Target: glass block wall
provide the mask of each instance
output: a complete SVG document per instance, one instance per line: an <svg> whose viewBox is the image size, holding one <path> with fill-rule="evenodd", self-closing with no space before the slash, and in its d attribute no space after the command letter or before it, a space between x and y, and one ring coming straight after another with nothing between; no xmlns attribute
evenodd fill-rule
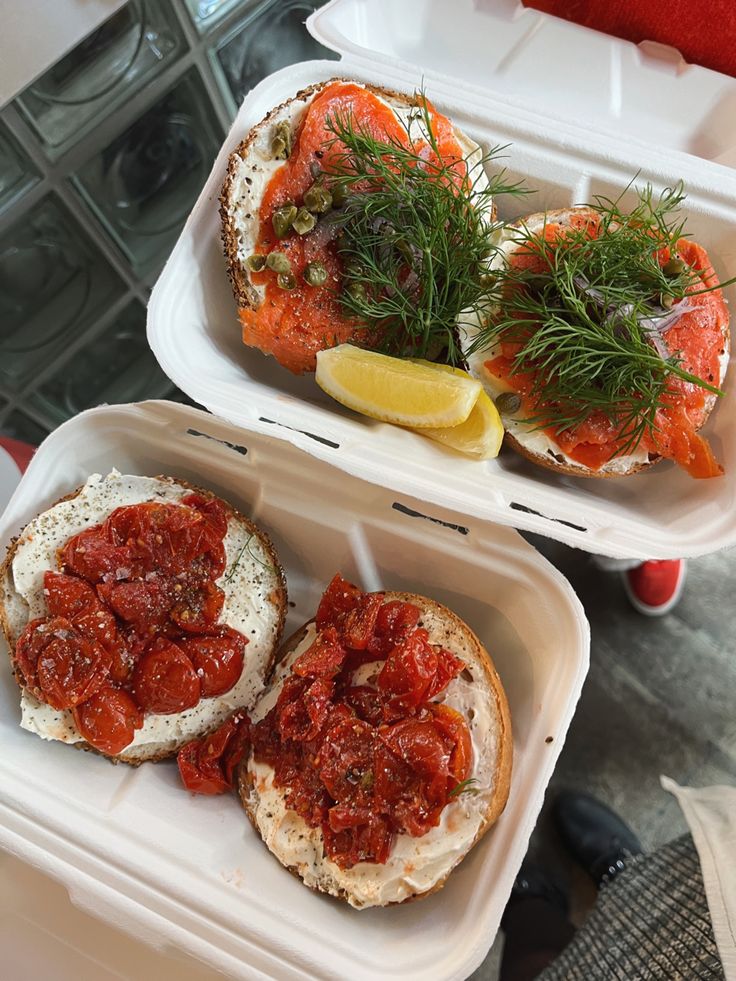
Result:
<svg viewBox="0 0 736 981"><path fill-rule="evenodd" d="M145 309L151 289L204 182L238 106L249 89L269 73L297 61L335 56L312 39L304 26L305 18L324 0L132 0L0 111L0 433L35 445L60 422L92 405L162 397L183 399L157 365L145 338Z"/></svg>

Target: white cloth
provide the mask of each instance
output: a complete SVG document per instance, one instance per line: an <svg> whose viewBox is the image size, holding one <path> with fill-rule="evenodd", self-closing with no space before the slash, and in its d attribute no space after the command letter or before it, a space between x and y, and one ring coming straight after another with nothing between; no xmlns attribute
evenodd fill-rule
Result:
<svg viewBox="0 0 736 981"><path fill-rule="evenodd" d="M676 797L687 821L699 856L707 900L713 926L714 935L727 981L736 981L736 788L725 786L694 788L681 787L669 777L660 776L662 787Z"/></svg>

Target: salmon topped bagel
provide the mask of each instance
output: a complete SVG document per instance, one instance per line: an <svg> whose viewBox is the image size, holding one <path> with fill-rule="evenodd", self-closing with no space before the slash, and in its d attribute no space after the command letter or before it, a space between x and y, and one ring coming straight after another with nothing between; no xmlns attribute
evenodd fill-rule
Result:
<svg viewBox="0 0 736 981"><path fill-rule="evenodd" d="M490 158L420 94L407 95L359 82L335 79L309 87L278 107L250 131L231 155L220 199L223 243L245 344L260 349L294 373L314 372L316 352L346 342L420 357L451 343L458 314L472 302L473 272L481 267L487 254L494 195L503 186L485 173L484 162Z"/></svg>
<svg viewBox="0 0 736 981"><path fill-rule="evenodd" d="M729 312L707 251L687 237L677 211L684 196L680 188L665 191L657 200L647 187L633 210L625 213L616 202L600 199L593 205L531 215L504 230L503 259L496 262L495 300L478 327L466 335L465 346L472 372L482 381L502 415L508 444L535 463L571 476L609 477L633 474L669 458L695 478L715 477L723 472L706 438L699 433L718 399L728 363L730 346Z"/></svg>

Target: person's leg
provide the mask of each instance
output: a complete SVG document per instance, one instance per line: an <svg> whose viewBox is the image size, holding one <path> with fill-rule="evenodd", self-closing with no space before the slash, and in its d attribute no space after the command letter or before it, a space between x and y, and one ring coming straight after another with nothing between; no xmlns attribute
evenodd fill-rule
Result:
<svg viewBox="0 0 736 981"><path fill-rule="evenodd" d="M696 978L719 981L725 978L714 938L697 852L690 836L686 835L650 854L638 856L631 860L624 871L602 887L593 911L566 949L539 976L539 981L629 981L640 978L667 981Z"/></svg>

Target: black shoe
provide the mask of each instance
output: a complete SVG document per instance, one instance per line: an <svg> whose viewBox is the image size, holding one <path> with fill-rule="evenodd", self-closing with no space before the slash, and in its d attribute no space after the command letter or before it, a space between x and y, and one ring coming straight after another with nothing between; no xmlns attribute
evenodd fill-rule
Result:
<svg viewBox="0 0 736 981"><path fill-rule="evenodd" d="M540 899L554 906L567 916L569 909L569 899L564 886L542 867L529 862L525 860L514 882L504 915L504 919L508 911L522 901L529 899ZM505 922L502 917L502 927Z"/></svg>
<svg viewBox="0 0 736 981"><path fill-rule="evenodd" d="M593 797L568 791L560 793L554 802L552 809L557 827L563 841L573 856L591 876L598 885L613 878L623 870L632 857L642 853L641 844L636 836L617 814Z"/></svg>

